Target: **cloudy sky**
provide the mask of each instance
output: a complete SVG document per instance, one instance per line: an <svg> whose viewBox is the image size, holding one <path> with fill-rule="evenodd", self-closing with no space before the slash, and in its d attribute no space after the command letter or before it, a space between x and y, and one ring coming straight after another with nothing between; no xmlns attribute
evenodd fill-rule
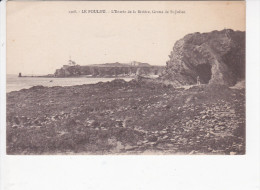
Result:
<svg viewBox="0 0 260 190"><path fill-rule="evenodd" d="M74 2L25 2L9 1L7 4L7 74L17 74L21 72L24 74L32 74L36 75L53 73L56 69L67 63L70 56L77 64L82 65L116 62L125 62L136 61L145 62L155 65L165 65L171 50L175 42L186 34L196 32L209 32L213 30L221 30L225 28L229 28L237 30L245 31L245 2L148 2L143 1L139 2L127 1L129 2L88 2L84 1ZM142 13L121 13L115 14L110 12L113 10L138 11L138 10L149 11L171 11L179 10L186 12L183 14L166 14L156 13L152 14ZM106 10L106 13L79 13L83 10ZM78 13L68 13L74 10Z"/></svg>

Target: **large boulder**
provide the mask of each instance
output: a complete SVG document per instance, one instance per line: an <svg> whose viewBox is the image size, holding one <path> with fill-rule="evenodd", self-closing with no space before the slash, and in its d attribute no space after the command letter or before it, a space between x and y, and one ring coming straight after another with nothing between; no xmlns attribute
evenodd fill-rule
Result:
<svg viewBox="0 0 260 190"><path fill-rule="evenodd" d="M230 29L226 29L221 31L214 31L207 33L198 33L188 34L176 42L169 56L170 60L167 63L165 71L163 74L162 79L171 81L177 85L189 85L196 84L198 75L199 76L201 83L221 84L231 86L235 85L239 81L243 80L245 77L245 32L238 31L234 31Z"/></svg>

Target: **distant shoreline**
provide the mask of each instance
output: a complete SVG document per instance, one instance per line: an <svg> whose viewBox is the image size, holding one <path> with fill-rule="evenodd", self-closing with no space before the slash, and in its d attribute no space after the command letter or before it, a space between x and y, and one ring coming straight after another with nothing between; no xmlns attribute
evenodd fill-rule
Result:
<svg viewBox="0 0 260 190"><path fill-rule="evenodd" d="M48 87L57 86L73 86L85 84L94 84L100 82L106 82L111 81L115 79L122 79L128 81L135 79L132 77L101 77L103 78L97 77L72 77L74 76L68 77L62 77L34 76L27 76L19 77L16 75L7 75L6 88L6 92L18 91L22 89L28 89L34 86L38 86L40 85Z"/></svg>
<svg viewBox="0 0 260 190"><path fill-rule="evenodd" d="M20 77L18 76L16 77L21 78L134 78L137 76L89 76L82 75L78 76L69 76L63 77L47 76L20 76Z"/></svg>

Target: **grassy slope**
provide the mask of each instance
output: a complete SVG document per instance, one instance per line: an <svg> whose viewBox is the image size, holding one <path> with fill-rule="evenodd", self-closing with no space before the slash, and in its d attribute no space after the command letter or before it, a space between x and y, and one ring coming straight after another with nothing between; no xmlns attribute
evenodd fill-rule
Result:
<svg viewBox="0 0 260 190"><path fill-rule="evenodd" d="M7 154L68 154L72 153L83 154L130 154L161 153L165 154L184 153L198 154L202 153L213 154L245 154L245 90L230 89L223 86L205 86L193 87L187 90L156 84L132 81L127 83L121 80L116 80L111 82L69 87L34 87L30 89L7 93Z"/></svg>

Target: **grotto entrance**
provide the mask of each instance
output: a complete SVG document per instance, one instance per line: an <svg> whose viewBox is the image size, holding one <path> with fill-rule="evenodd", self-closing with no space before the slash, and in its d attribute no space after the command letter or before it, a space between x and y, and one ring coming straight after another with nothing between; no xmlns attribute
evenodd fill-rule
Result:
<svg viewBox="0 0 260 190"><path fill-rule="evenodd" d="M211 65L209 64L200 64L196 66L197 73L200 79L200 82L203 84L208 84L210 79L211 79L212 72L211 71Z"/></svg>

